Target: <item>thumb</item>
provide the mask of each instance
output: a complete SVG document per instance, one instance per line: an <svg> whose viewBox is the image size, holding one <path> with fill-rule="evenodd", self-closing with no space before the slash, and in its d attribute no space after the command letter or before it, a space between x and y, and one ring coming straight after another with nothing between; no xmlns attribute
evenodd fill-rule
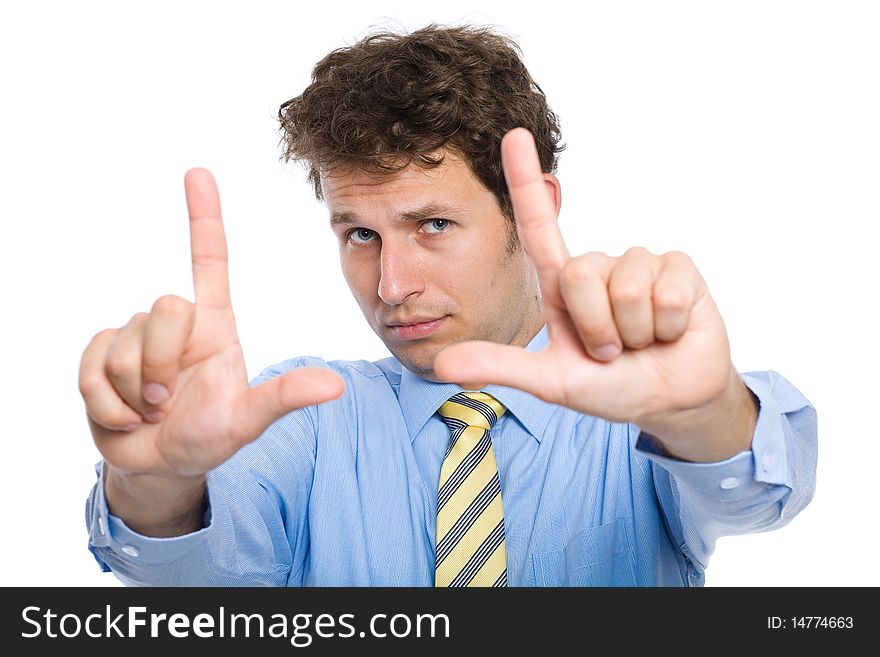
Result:
<svg viewBox="0 0 880 657"><path fill-rule="evenodd" d="M555 392L547 387L547 381L553 378L546 376L546 354L530 352L520 347L483 341L468 341L448 347L439 353L434 362L434 373L443 380L456 383L465 389L476 390L490 384L500 385L517 388L535 395L547 401Z"/></svg>
<svg viewBox="0 0 880 657"><path fill-rule="evenodd" d="M339 398L344 393L345 384L342 378L336 373L324 368L312 367L303 367L294 369L280 376L274 377L255 387L246 389L242 395L242 411L238 428L246 442L253 440L263 433L268 426L291 411L304 407L319 404Z"/></svg>

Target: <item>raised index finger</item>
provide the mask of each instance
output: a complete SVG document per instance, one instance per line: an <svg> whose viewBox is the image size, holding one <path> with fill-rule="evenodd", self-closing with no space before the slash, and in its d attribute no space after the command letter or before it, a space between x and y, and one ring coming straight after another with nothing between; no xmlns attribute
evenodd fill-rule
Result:
<svg viewBox="0 0 880 657"><path fill-rule="evenodd" d="M223 309L231 307L228 274L228 257L226 241L221 216L219 196L214 178L207 169L195 168L188 171L185 177L185 187L191 237L191 246L195 299L197 305L215 309Z"/></svg>
<svg viewBox="0 0 880 657"><path fill-rule="evenodd" d="M543 298L559 307L563 306L559 288L559 272L570 257L557 223L555 209L545 182L533 136L526 128L515 128L507 133L502 140L502 162L521 239L529 257L536 267Z"/></svg>

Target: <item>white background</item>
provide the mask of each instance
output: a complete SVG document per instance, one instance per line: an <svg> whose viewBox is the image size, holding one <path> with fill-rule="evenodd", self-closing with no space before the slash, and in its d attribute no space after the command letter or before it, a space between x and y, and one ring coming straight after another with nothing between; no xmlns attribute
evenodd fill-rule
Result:
<svg viewBox="0 0 880 657"><path fill-rule="evenodd" d="M218 179L229 246L232 296L250 378L267 365L298 355L375 360L388 353L367 325L340 274L335 241L300 167L279 163L276 108L307 85L313 64L331 49L352 44L376 27L414 29L431 22L495 25L520 43L528 67L561 119L566 144L558 174L563 186L562 230L572 254L598 250L617 256L636 244L655 252L682 249L696 261L726 322L734 362L740 371L775 369L798 387L818 409L820 446L818 489L812 504L787 526L772 533L722 538L708 569L707 585L878 585L878 363L875 229L880 218L880 18L876 2L638 2L523 3L475 1L289 2L19 3L0 12L0 239L3 441L1 583L9 585L118 585L112 574L101 574L86 547L83 507L99 456L91 441L76 380L81 352L99 329L121 326L165 293L193 299L183 175L190 166L208 166Z"/></svg>

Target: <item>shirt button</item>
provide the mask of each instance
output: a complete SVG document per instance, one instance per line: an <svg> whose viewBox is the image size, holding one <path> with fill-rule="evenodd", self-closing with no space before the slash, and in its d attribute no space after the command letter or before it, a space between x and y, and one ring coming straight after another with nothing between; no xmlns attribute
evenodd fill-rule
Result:
<svg viewBox="0 0 880 657"><path fill-rule="evenodd" d="M721 488L727 490L735 488L739 486L739 482L738 478L734 477L729 477L721 480L720 485Z"/></svg>
<svg viewBox="0 0 880 657"><path fill-rule="evenodd" d="M773 457L770 453L763 455L762 462L762 466L765 471L770 467L773 462Z"/></svg>
<svg viewBox="0 0 880 657"><path fill-rule="evenodd" d="M121 549L124 553L132 557L138 557L139 553L138 549L133 546L129 545L124 545Z"/></svg>
<svg viewBox="0 0 880 657"><path fill-rule="evenodd" d="M104 536L106 532L105 531L104 525L103 518L99 516L97 519L98 527L99 531L102 536Z"/></svg>

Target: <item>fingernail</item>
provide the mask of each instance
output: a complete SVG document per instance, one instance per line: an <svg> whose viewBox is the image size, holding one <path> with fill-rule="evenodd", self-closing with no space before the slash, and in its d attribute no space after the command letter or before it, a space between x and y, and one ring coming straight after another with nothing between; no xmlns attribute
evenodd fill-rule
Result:
<svg viewBox="0 0 880 657"><path fill-rule="evenodd" d="M612 360L620 353L617 345L613 344L610 344L594 349L594 356L600 360L608 361Z"/></svg>
<svg viewBox="0 0 880 657"><path fill-rule="evenodd" d="M121 427L120 428L121 431L131 431L141 426L141 423L131 423L133 424L128 424Z"/></svg>
<svg viewBox="0 0 880 657"><path fill-rule="evenodd" d="M143 416L145 420L149 422L156 423L162 420L164 416L164 413L160 411L156 411Z"/></svg>
<svg viewBox="0 0 880 657"><path fill-rule="evenodd" d="M152 404L159 404L167 400L169 396L168 391L165 386L155 383L147 383L144 387L143 395L145 400Z"/></svg>

